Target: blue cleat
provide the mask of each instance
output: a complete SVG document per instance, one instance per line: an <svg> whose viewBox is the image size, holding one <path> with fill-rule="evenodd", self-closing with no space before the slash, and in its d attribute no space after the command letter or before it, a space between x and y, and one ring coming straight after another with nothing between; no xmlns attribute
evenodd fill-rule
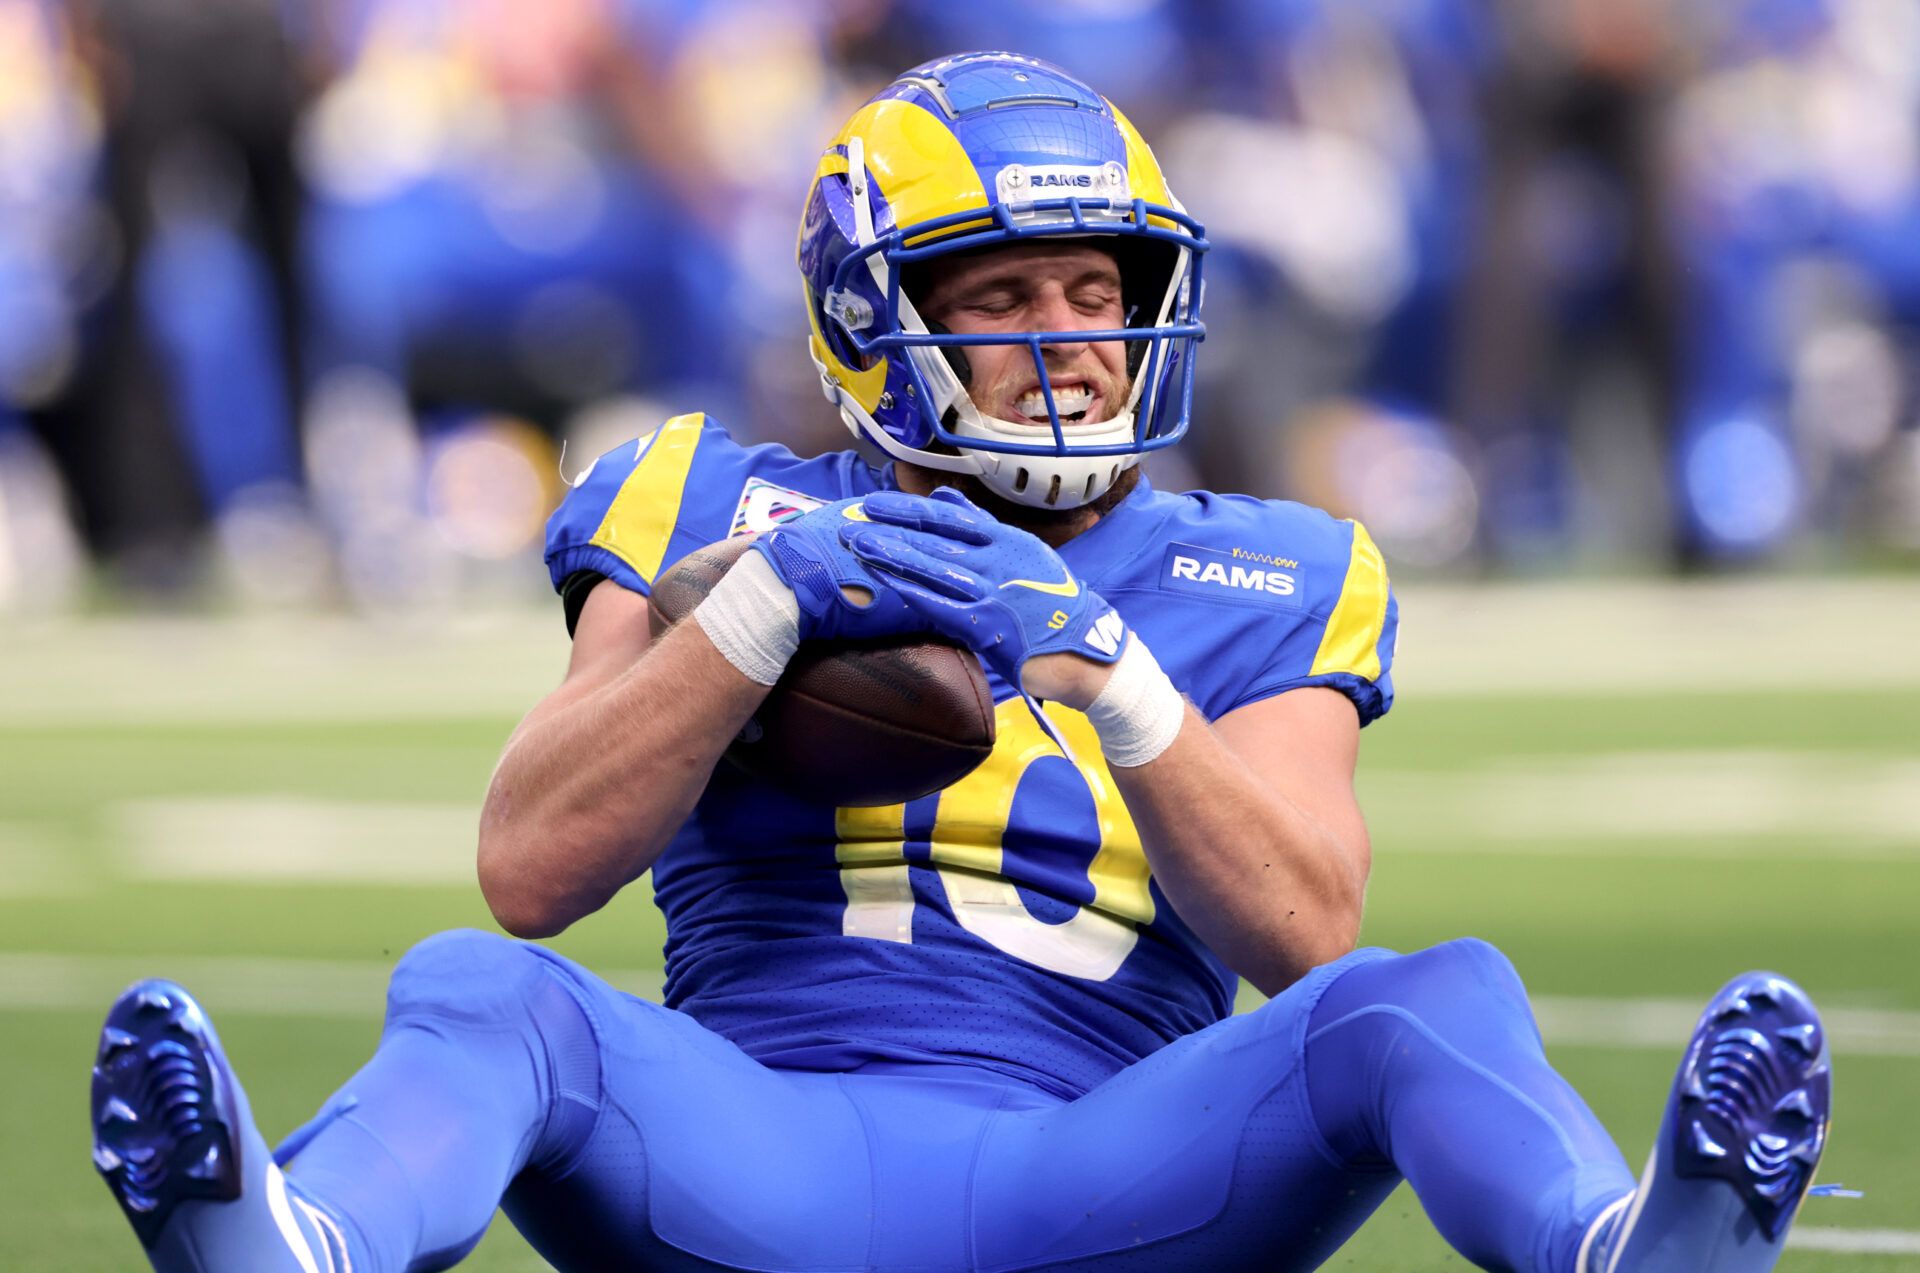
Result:
<svg viewBox="0 0 1920 1273"><path fill-rule="evenodd" d="M217 1034L198 1004L178 984L150 979L127 988L108 1011L92 1073L93 1160L158 1271L311 1273L348 1267L342 1234L335 1220L290 1191L252 1120L247 1100L225 1059Z"/></svg>
<svg viewBox="0 0 1920 1273"><path fill-rule="evenodd" d="M1831 1077L1824 1032L1812 1001L1796 984L1774 973L1754 972L1735 978L1713 998L1698 1022L1677 1074L1650 1160L1635 1192L1595 1224L1580 1273L1764 1273L1774 1267L1795 1214L1810 1187L1824 1147L1829 1119Z"/></svg>

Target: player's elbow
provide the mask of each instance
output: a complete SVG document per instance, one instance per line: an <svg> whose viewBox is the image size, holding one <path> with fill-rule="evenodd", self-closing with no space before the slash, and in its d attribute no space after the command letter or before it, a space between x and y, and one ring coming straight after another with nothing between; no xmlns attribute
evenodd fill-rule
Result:
<svg viewBox="0 0 1920 1273"><path fill-rule="evenodd" d="M557 874L511 834L483 823L477 861L478 880L483 897L498 925L512 936L528 940L556 936L584 913L577 902L558 886Z"/></svg>
<svg viewBox="0 0 1920 1273"><path fill-rule="evenodd" d="M552 904L527 882L526 872L514 866L500 852L489 853L483 848L478 861L478 876L482 894L495 920L504 931L517 938L528 939L551 937L567 926Z"/></svg>

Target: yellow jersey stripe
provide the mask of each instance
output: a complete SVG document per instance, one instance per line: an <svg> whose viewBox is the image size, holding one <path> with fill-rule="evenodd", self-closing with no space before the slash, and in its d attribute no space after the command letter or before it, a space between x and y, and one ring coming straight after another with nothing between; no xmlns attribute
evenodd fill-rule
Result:
<svg viewBox="0 0 1920 1273"><path fill-rule="evenodd" d="M1349 565L1338 602L1334 608L1310 670L1312 676L1341 672L1356 675L1370 681L1377 679L1381 671L1378 649L1386 618L1389 586L1383 558L1363 525L1355 521Z"/></svg>
<svg viewBox="0 0 1920 1273"><path fill-rule="evenodd" d="M692 463L703 431L704 413L692 413L673 417L660 428L611 503L590 543L616 554L651 584L663 564L669 542L678 520Z"/></svg>

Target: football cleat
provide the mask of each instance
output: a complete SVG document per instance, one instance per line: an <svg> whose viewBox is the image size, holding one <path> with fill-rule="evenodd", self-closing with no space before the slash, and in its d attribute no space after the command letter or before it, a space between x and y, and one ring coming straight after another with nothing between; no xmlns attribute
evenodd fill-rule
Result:
<svg viewBox="0 0 1920 1273"><path fill-rule="evenodd" d="M1817 1011L1804 991L1780 975L1758 971L1735 978L1713 998L1698 1022L1673 1084L1663 1123L1643 1177L1616 1220L1597 1236L1581 1273L1761 1273L1774 1267L1800 1203L1808 1192L1824 1148L1829 1120L1831 1075L1825 1036Z"/></svg>
<svg viewBox="0 0 1920 1273"><path fill-rule="evenodd" d="M153 979L130 986L114 1003L103 1027L92 1073L93 1160L157 1270L225 1271L308 1273L349 1267L342 1234L333 1219L290 1190L252 1121L246 1097L229 1067L211 1023L191 996L175 983Z"/></svg>

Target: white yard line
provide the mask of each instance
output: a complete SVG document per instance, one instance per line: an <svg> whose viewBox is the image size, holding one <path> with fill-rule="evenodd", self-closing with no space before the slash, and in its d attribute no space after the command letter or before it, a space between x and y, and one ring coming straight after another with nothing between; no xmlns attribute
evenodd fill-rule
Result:
<svg viewBox="0 0 1920 1273"><path fill-rule="evenodd" d="M221 880L274 883L335 882L381 884L474 884L478 811L476 803L436 804L387 803L272 796L211 796L130 802L113 810L110 842L118 847L118 874L138 879Z"/></svg>
<svg viewBox="0 0 1920 1273"><path fill-rule="evenodd" d="M1920 759L1746 749L1690 752L1630 751L1537 760L1507 759L1456 772L1380 768L1361 773L1361 789L1379 855L1475 852L1707 858L1780 858L1811 861L1920 862ZM105 807L101 841L114 847L108 872L118 878L269 883L472 885L478 810L470 803L399 803L266 795L200 795L129 802ZM71 891L80 881L40 834L0 824L0 895Z"/></svg>
<svg viewBox="0 0 1920 1273"><path fill-rule="evenodd" d="M500 611L379 621L320 615L6 620L0 632L10 656L0 663L0 724L15 728L203 722L282 722L516 717L561 679L568 647L558 604ZM1920 688L1920 641L1893 639L1898 632L1920 633L1920 589L1909 579L1772 578L1755 580L1526 582L1479 585L1412 583L1399 589L1403 627L1394 680L1405 700L1491 693L1671 692ZM1878 633L1867 654L1851 633Z"/></svg>
<svg viewBox="0 0 1920 1273"><path fill-rule="evenodd" d="M1481 767L1452 772L1362 768L1358 784L1381 852L1456 851L1461 848L1591 853L1596 842L1622 854L1644 851L1692 856L1785 856L1832 861L1920 860L1920 757L1889 757L1752 748L1684 751L1621 751L1542 759L1503 758Z"/></svg>
<svg viewBox="0 0 1920 1273"><path fill-rule="evenodd" d="M1698 1001L1654 998L1613 999L1539 996L1532 1001L1542 1034L1550 1046L1579 1046L1609 1048L1671 1050L1676 1055L1696 1024L1702 1005ZM1842 1007L1822 1010L1832 1049L1843 1055L1920 1056L1920 1012Z"/></svg>
<svg viewBox="0 0 1920 1273"><path fill-rule="evenodd" d="M1872 1255L1920 1255L1920 1232L1895 1230L1845 1229L1830 1227L1811 1227L1802 1225L1790 1230L1787 1240L1788 1247L1833 1253Z"/></svg>

